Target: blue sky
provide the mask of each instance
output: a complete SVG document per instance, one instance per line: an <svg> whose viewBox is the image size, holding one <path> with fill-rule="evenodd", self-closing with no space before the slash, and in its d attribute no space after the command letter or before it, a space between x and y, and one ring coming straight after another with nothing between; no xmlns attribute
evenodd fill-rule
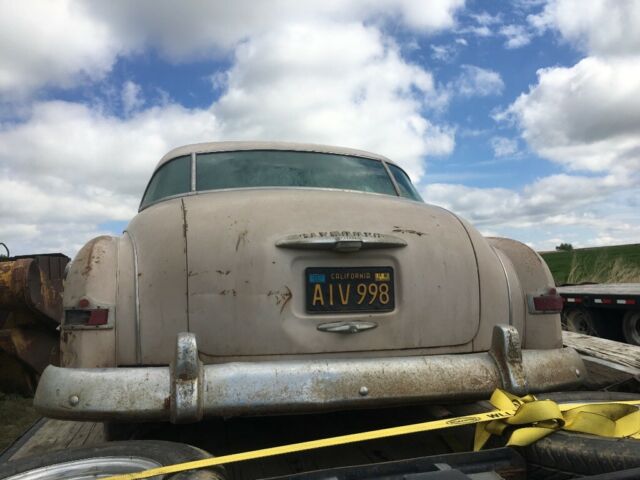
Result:
<svg viewBox="0 0 640 480"><path fill-rule="evenodd" d="M629 0L518 0L514 2L378 0L179 2L142 0L137 2L38 1L0 2L0 241L10 244L13 252L62 251L71 255L88 239L102 233L119 233L134 214L146 182L157 160L174 146L199 141L246 139L285 140L335 144L374 151L392 157L409 171L426 201L444 206L470 220L485 234L513 237L544 251L564 241L583 246L639 242L640 234L638 199L640 151L640 3Z"/></svg>

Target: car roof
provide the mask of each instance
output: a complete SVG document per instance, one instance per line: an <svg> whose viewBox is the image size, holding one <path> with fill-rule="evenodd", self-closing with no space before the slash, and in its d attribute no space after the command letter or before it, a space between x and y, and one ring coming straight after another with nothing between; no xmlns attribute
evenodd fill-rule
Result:
<svg viewBox="0 0 640 480"><path fill-rule="evenodd" d="M323 153L355 156L384 161L396 165L393 161L384 156L357 149L325 145L306 143L282 142L246 141L224 141L222 142L212 142L191 144L175 148L162 157L155 169L156 170L165 163L174 158L195 153L203 153L248 150L272 150L295 151Z"/></svg>

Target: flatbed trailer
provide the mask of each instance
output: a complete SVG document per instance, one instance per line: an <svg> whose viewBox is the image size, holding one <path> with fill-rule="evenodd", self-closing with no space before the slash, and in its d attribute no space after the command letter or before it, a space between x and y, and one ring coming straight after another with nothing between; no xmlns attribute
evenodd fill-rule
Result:
<svg viewBox="0 0 640 480"><path fill-rule="evenodd" d="M640 345L640 283L621 283L619 284L590 284L561 286L557 288L558 293L563 297L564 301L562 316L563 326L568 330L579 333L612 339L621 339L628 343L635 345Z"/></svg>
<svg viewBox="0 0 640 480"><path fill-rule="evenodd" d="M350 444L226 465L226 478L234 480L273 479L302 480L317 480L331 478L342 480L410 478L414 475L426 478L502 478L519 479L530 478L526 463L518 451L508 448L493 448L487 451L471 452L472 425L432 432L425 432L385 439ZM478 413L479 402L457 404L431 405L352 412L340 412L308 415L221 419L186 425L156 424L142 424L133 429L122 428L122 440L164 440L189 443L212 453L216 456L308 440L424 421ZM640 393L640 347L564 331L564 344L576 349L582 356L587 369L585 388L595 391L620 391ZM107 445L113 433L103 423L67 421L42 418L0 455L0 473L2 463L39 457L48 453L74 448ZM640 478L636 477L613 474L607 478Z"/></svg>

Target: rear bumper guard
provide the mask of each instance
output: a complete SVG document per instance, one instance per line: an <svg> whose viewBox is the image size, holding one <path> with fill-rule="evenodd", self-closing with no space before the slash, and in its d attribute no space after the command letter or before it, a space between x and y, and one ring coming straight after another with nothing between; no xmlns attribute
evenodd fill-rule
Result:
<svg viewBox="0 0 640 480"><path fill-rule="evenodd" d="M34 401L37 411L46 416L63 419L103 421L170 421L174 423L186 423L198 421L204 417L292 413L466 399L488 398L495 388L503 388L517 395L570 388L579 385L587 374L582 360L575 350L568 348L544 350L522 350L517 330L509 326L495 326L490 352L465 354L353 359L299 360L259 362L238 362L205 366L199 359L195 335L184 332L178 335L174 362L168 367L72 369L48 366L41 377Z"/></svg>

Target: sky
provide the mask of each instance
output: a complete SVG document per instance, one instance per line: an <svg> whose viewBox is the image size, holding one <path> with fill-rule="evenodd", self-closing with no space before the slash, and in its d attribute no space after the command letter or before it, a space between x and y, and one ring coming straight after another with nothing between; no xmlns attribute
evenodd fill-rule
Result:
<svg viewBox="0 0 640 480"><path fill-rule="evenodd" d="M505 1L453 0L299 0L169 1L0 0L0 239L16 254L59 251L72 256L88 240L100 234L119 234L136 213L143 190L158 160L170 149L188 143L223 140L275 140L320 143L364 149L388 156L408 171L426 202L442 206L471 221L484 235L513 237L539 250L550 250L564 242L580 247L640 242L640 2L632 0L523 0Z"/></svg>

